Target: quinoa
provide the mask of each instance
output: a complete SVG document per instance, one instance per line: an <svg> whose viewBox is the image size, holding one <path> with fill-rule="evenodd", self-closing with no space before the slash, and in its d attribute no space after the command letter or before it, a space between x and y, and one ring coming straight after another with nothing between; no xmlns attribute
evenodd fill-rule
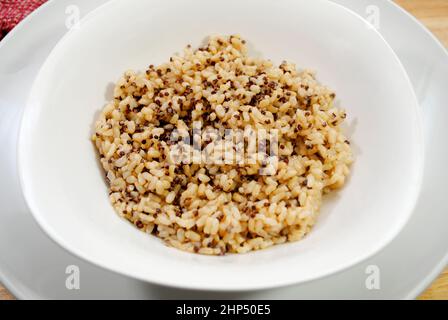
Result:
<svg viewBox="0 0 448 320"><path fill-rule="evenodd" d="M93 137L108 184L110 201L118 214L131 222L140 230L163 239L168 245L190 252L213 255L229 253L244 253L303 238L315 224L324 194L343 186L353 160L350 144L340 128L346 117L346 112L334 106L335 93L317 81L313 72L308 70L298 71L294 63L282 62L278 67L271 61L248 56L245 42L239 35L210 37L205 46L194 50L189 44L182 54L170 57L169 61L158 66L150 65L145 72L126 71L116 85L113 100L105 106L96 123ZM219 161L223 153L212 153L219 145L224 152L245 149L251 144L250 135L226 147L223 131L248 132L254 132L276 132L275 138L270 134L262 146L267 152L238 161ZM175 161L172 150L194 153L194 141L205 152L200 154L200 161ZM201 123L200 142L194 139L185 142L186 134L191 137L194 123ZM268 174L260 173L274 155L277 167Z"/></svg>

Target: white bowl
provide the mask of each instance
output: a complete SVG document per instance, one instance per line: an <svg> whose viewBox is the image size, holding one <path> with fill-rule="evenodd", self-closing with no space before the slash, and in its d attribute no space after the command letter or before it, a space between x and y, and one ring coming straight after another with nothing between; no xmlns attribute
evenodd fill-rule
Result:
<svg viewBox="0 0 448 320"><path fill-rule="evenodd" d="M20 134L19 151L19 169L25 198L37 221L50 237L69 251L97 265L138 279L165 285L187 288L217 290L245 290L267 288L312 280L343 270L375 254L395 237L409 218L419 191L423 158L423 150L418 107L410 82L399 60L381 36L360 17L338 5L325 1L292 0L288 1L195 1L167 0L141 1L117 0L106 4L83 19L79 28L73 29L64 37L49 56L35 82L25 111ZM189 43L197 47L207 35L240 33L256 52L277 62L284 59L296 62L299 66L315 69L319 80L336 90L340 102L348 111L347 133L352 143L356 158L349 183L335 196L325 197L323 210L313 231L303 240L248 254L213 257L190 254L166 247L159 239L141 232L117 215L109 202L107 190L90 136L96 116L110 96L112 85L127 68L143 70L147 65L161 63Z"/></svg>

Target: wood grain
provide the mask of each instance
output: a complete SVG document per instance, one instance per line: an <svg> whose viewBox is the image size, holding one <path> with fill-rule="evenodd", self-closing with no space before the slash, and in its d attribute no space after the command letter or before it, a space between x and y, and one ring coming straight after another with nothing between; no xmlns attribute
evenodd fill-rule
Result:
<svg viewBox="0 0 448 320"><path fill-rule="evenodd" d="M396 0L397 3L416 17L432 31L442 42L448 48L448 0ZM448 267L438 278L418 299L427 300L431 299L436 300L448 300ZM9 300L14 298L7 290L0 285L0 300Z"/></svg>
<svg viewBox="0 0 448 320"><path fill-rule="evenodd" d="M448 47L448 0L396 0L395 2L401 6L409 12L416 17L438 37L445 46Z"/></svg>
<svg viewBox="0 0 448 320"><path fill-rule="evenodd" d="M448 267L432 284L418 299L423 300L448 300Z"/></svg>
<svg viewBox="0 0 448 320"><path fill-rule="evenodd" d="M14 300L14 298L0 283L0 300Z"/></svg>

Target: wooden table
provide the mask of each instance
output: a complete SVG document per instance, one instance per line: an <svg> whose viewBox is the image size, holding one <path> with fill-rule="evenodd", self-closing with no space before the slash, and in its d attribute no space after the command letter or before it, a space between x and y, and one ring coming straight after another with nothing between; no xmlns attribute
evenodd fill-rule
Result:
<svg viewBox="0 0 448 320"><path fill-rule="evenodd" d="M396 2L415 16L421 21L448 47L448 0L396 0ZM448 267L439 277L419 298L424 300L429 299L441 299L448 300ZM15 299L5 288L0 285L0 300L4 300Z"/></svg>

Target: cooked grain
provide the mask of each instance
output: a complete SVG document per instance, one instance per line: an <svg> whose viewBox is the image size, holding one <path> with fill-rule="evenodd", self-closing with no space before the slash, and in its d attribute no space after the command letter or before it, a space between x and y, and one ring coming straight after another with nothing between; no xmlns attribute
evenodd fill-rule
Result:
<svg viewBox="0 0 448 320"><path fill-rule="evenodd" d="M127 71L116 85L113 100L103 110L96 124L93 140L98 150L110 189L110 199L116 211L143 231L154 234L173 247L202 254L217 255L228 253L242 253L300 239L309 232L316 220L324 193L342 187L349 172L352 155L348 140L341 132L340 126L346 117L345 111L334 106L335 93L318 82L310 70L298 71L293 63L284 62L276 67L271 61L248 57L244 41L238 36L210 38L206 46L197 50L187 47L183 54L171 57L170 61L157 67L152 65L143 73ZM211 151L217 138L212 129L255 130L278 130L278 168L274 175L261 175L259 171L265 163L254 158L252 162L219 163L217 158L213 163L175 163L170 153L173 143L169 138L176 130L189 133L195 120L202 123L202 150ZM254 143L249 140L248 145L254 147Z"/></svg>

